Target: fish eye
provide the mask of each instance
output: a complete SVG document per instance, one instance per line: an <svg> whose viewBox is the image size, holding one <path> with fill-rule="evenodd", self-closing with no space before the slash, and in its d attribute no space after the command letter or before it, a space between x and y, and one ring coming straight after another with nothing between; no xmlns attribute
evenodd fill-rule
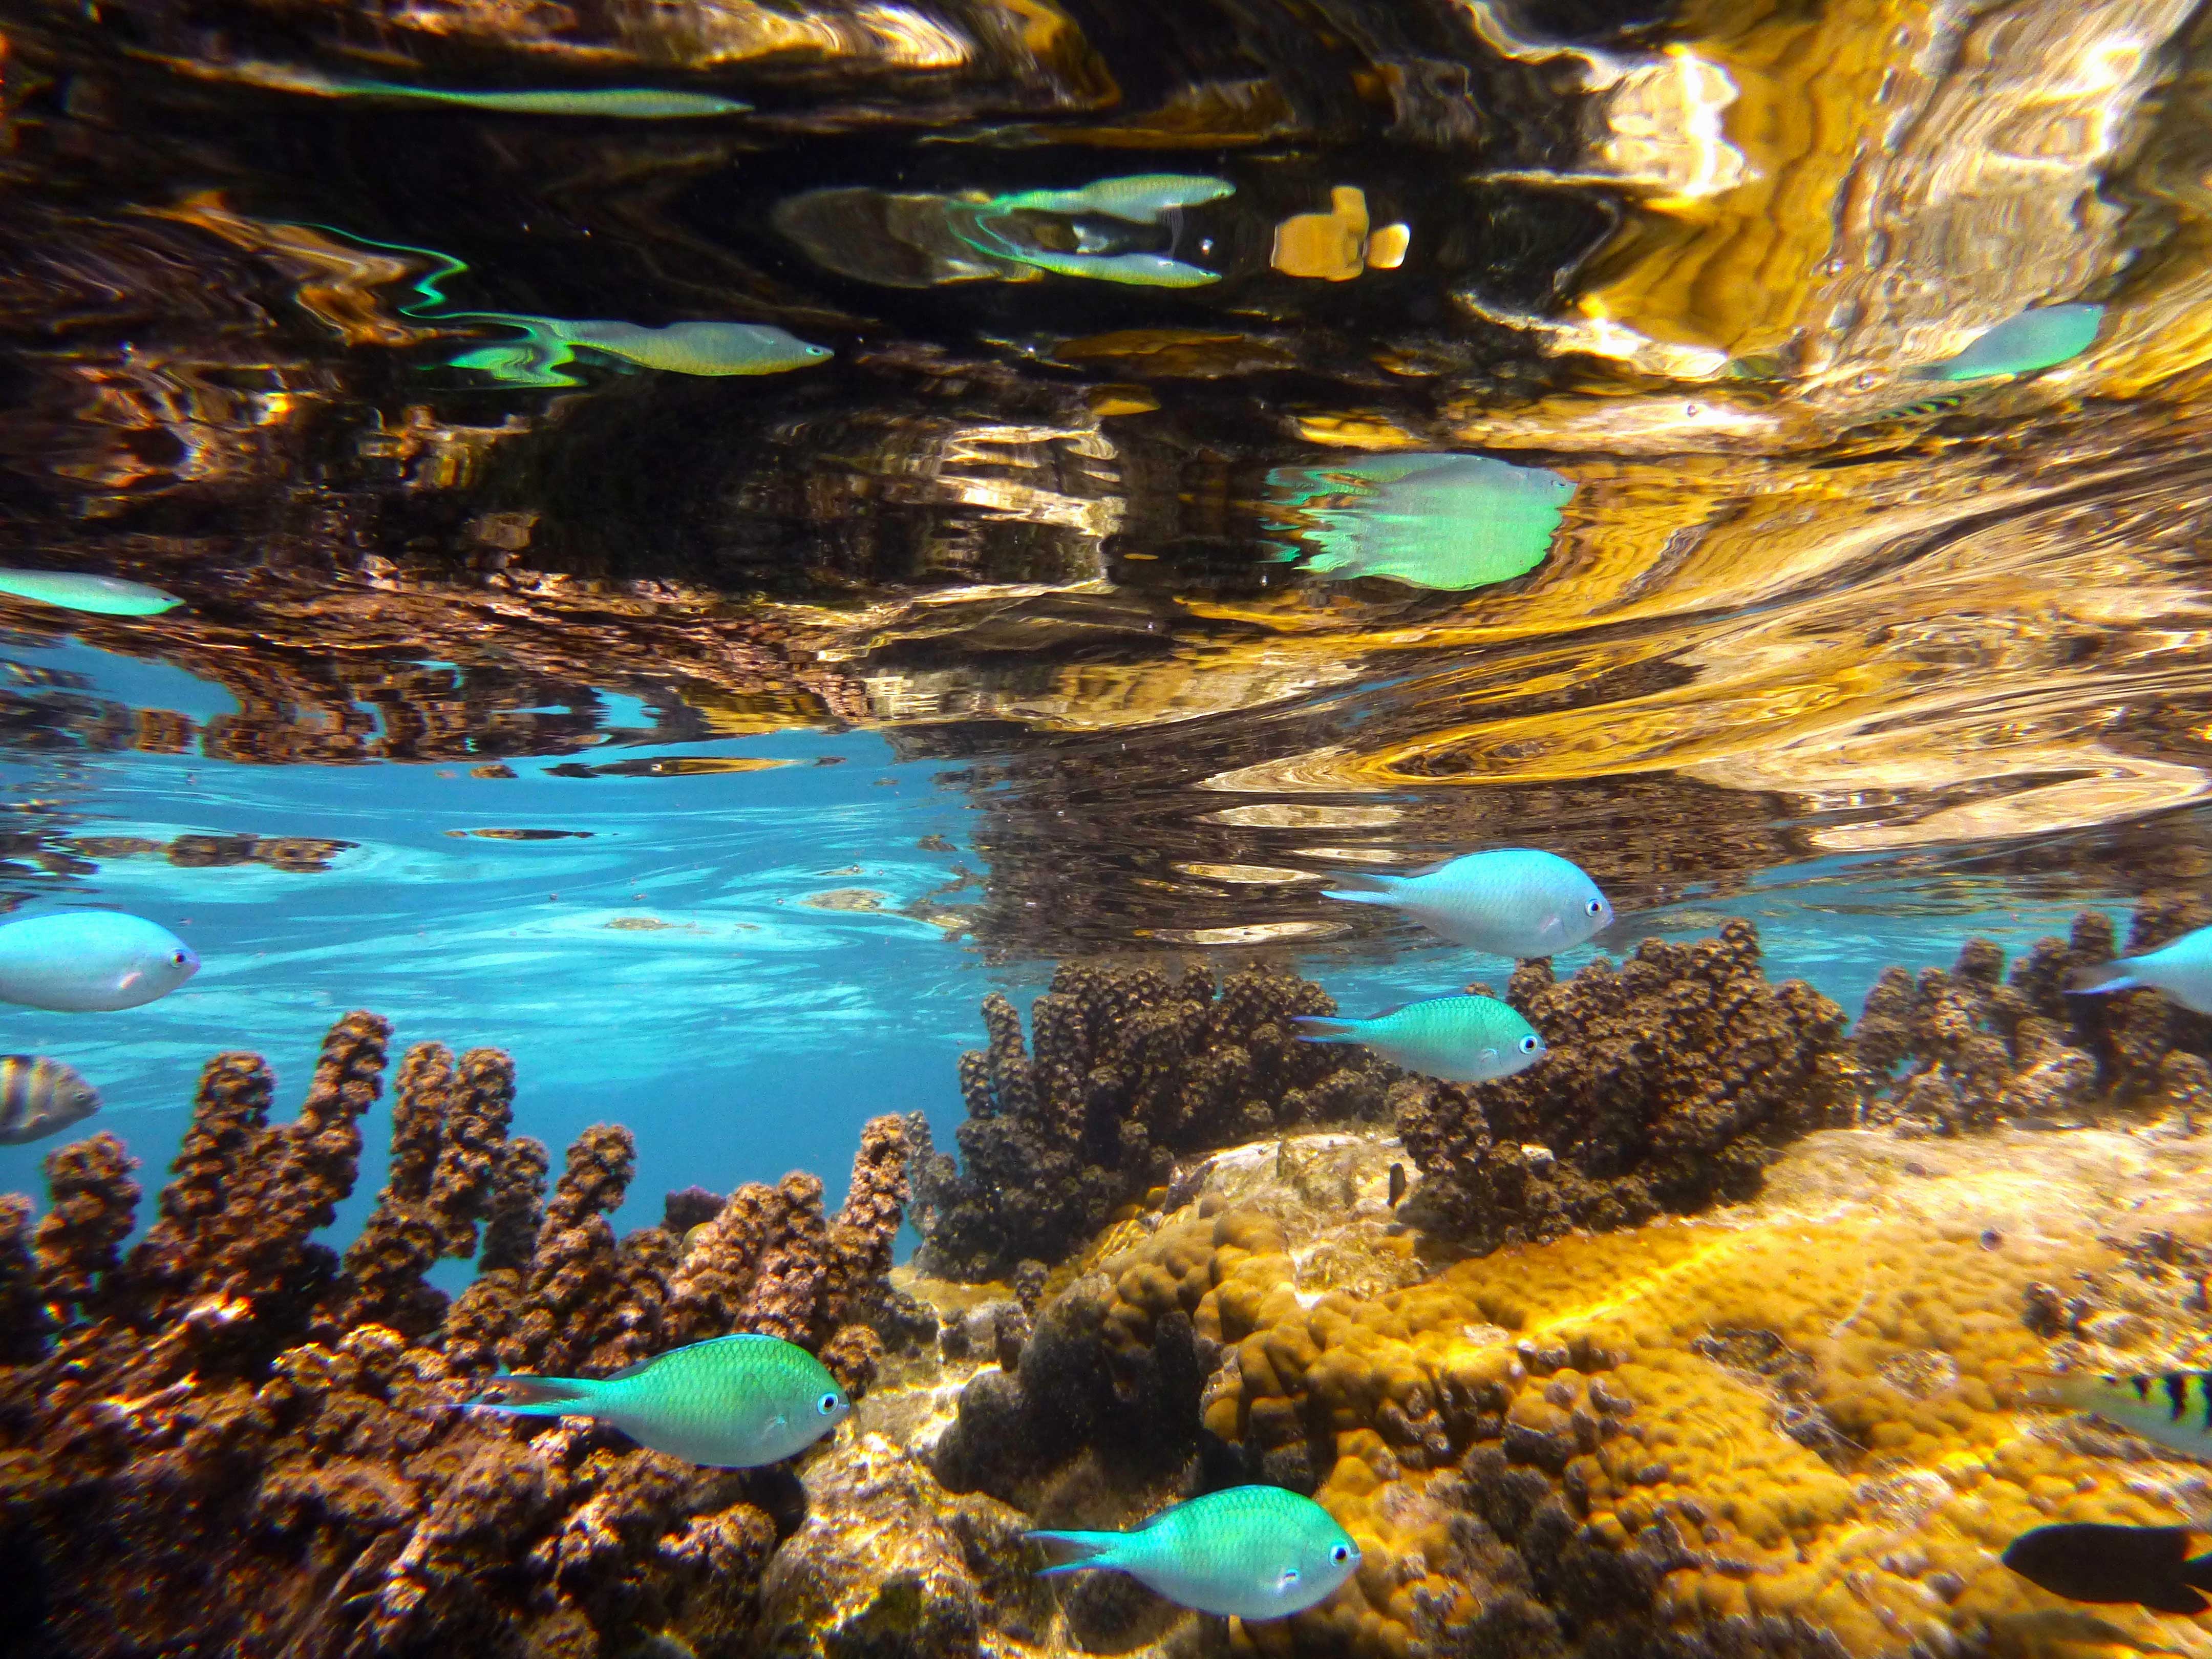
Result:
<svg viewBox="0 0 2212 1659"><path fill-rule="evenodd" d="M1341 1564L1350 1560L1350 1547L1340 1543L1331 1550L1331 1560L1335 1563Z"/></svg>
<svg viewBox="0 0 2212 1659"><path fill-rule="evenodd" d="M817 1402L817 1408L820 1413L826 1416L833 1413L842 1403L840 1396L836 1391L824 1393Z"/></svg>
<svg viewBox="0 0 2212 1659"><path fill-rule="evenodd" d="M1587 914L1594 917L1600 915L1603 909L1603 901L1599 898L1594 898L1588 902L1585 907Z"/></svg>
<svg viewBox="0 0 2212 1659"><path fill-rule="evenodd" d="M1518 1047L1523 1054L1534 1054L1540 1046L1540 1039L1533 1033L1521 1039Z"/></svg>
<svg viewBox="0 0 2212 1659"><path fill-rule="evenodd" d="M182 967L186 966L190 959L189 951L182 947L172 953L170 959L173 966Z"/></svg>

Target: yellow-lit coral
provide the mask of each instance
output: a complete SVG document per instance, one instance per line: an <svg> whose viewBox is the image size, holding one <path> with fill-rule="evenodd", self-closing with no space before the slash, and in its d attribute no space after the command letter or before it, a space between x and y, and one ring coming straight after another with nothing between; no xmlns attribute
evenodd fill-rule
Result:
<svg viewBox="0 0 2212 1659"><path fill-rule="evenodd" d="M2196 1332L2179 1275L2136 1277L2110 1231L2203 1224L2195 1194L2210 1156L2184 1138L2018 1135L1905 1149L1869 1134L1820 1134L1791 1155L1770 1200L1702 1224L1672 1223L1496 1253L1378 1297L1299 1295L1286 1256L1254 1255L1200 1299L1201 1325L1237 1345L1233 1384L1209 1395L1207 1427L1263 1457L1310 1457L1317 1496L1361 1541L1365 1559L1353 1584L1311 1613L1246 1632L1265 1651L1407 1655L1461 1644L1498 1608L1537 1632L1529 1652L1605 1631L1631 1642L1707 1631L1724 1619L1778 1644L1817 1629L1852 1656L1982 1640L2015 1652L2086 1639L2058 1601L2005 1570L1996 1555L2020 1532L2057 1519L2171 1523L2203 1471L2152 1460L2031 1397L2052 1352L2028 1322L2032 1291L2046 1280L2102 1285L2129 1316L2104 1328L2134 1340L2144 1364ZM2158 1646L2200 1632L2115 1607L2105 1626Z"/></svg>

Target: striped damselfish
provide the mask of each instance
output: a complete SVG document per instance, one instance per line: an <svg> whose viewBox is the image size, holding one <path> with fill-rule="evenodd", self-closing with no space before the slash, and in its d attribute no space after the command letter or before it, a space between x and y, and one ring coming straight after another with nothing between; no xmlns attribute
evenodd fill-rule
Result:
<svg viewBox="0 0 2212 1659"><path fill-rule="evenodd" d="M831 1431L850 1412L849 1400L817 1357L798 1346L766 1334L738 1334L684 1346L598 1379L501 1375L491 1384L516 1398L469 1401L472 1408L526 1417L588 1416L619 1430L647 1448L709 1468L755 1468L789 1457Z"/></svg>
<svg viewBox="0 0 2212 1659"><path fill-rule="evenodd" d="M1081 1553L1079 1558L1042 1570L1046 1576L1103 1568L1125 1572L1172 1602L1201 1612L1256 1620L1279 1618L1314 1607L1334 1593L1356 1571L1361 1557L1358 1545L1328 1512L1313 1500L1278 1486L1255 1485L1227 1488L1172 1507L1129 1532L1041 1530L1024 1536Z"/></svg>
<svg viewBox="0 0 2212 1659"><path fill-rule="evenodd" d="M2204 1372L2174 1370L2152 1374L2067 1372L2049 1379L2049 1393L2060 1403L2094 1414L2120 1428L2189 1457L2212 1462L2212 1382Z"/></svg>
<svg viewBox="0 0 2212 1659"><path fill-rule="evenodd" d="M76 1069L50 1058L18 1054L0 1055L0 1145L22 1145L51 1136L99 1111L101 1103L99 1095Z"/></svg>

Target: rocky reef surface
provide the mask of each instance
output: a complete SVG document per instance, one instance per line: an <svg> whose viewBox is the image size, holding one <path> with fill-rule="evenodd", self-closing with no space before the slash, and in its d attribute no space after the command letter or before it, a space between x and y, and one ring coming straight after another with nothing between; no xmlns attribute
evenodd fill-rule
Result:
<svg viewBox="0 0 2212 1659"><path fill-rule="evenodd" d="M410 1049L392 1087L390 1177L360 1236L340 1252L315 1237L354 1182L363 1119L381 1097L389 1029L362 1012L332 1028L299 1118L270 1122L270 1072L249 1054L208 1063L184 1149L141 1237L134 1160L104 1133L50 1156L47 1204L0 1200L0 1540L14 1564L0 1607L35 1655L755 1655L811 1659L1319 1654L1362 1659L1870 1659L2212 1650L2194 1623L2058 1602L2000 1565L2008 1539L2049 1520L2167 1522L2212 1504L2212 1475L2042 1401L2039 1380L2051 1365L2159 1366L2212 1339L2212 1136L2203 1135L2206 1023L2145 994L2064 997L2063 973L2112 942L2087 915L2013 965L1976 940L1954 971L1885 977L1857 1024L1799 981L1768 981L1748 923L1555 978L1525 963L1507 988L1553 1048L1529 1073L1461 1089L1282 1037L1287 1017L1328 1006L1319 988L1281 969L1068 964L1023 1025L1003 998L985 1005L989 1047L965 1057L964 1169L930 1151L913 1118L866 1125L844 1208L828 1214L817 1178L668 1195L661 1224L614 1236L634 1148L617 1126L586 1130L556 1176L544 1146L513 1132L514 1068L498 1050ZM765 1330L817 1350L858 1397L854 1419L785 1469L695 1470L580 1419L516 1425L455 1410L497 1367L592 1374L727 1330ZM1361 1542L1358 1575L1315 1610L1259 1626L1184 1613L1113 1574L1040 1581L1030 1527L1122 1527L1197 1491L1257 1479L1315 1495ZM2156 943L2197 918L2160 898L2138 910L2132 943ZM890 1265L911 1183L923 1254ZM450 1300L428 1274L454 1258L476 1272Z"/></svg>

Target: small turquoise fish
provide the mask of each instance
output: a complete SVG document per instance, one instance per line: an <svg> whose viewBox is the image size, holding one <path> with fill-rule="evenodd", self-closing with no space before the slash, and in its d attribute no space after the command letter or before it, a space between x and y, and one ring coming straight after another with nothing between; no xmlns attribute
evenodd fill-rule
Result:
<svg viewBox="0 0 2212 1659"><path fill-rule="evenodd" d="M2093 1414L2124 1430L2191 1458L2212 1462L2212 1380L2203 1372L2172 1371L2153 1375L2122 1375L2071 1371L2050 1378L2049 1393L2058 1402Z"/></svg>
<svg viewBox="0 0 2212 1659"><path fill-rule="evenodd" d="M375 80L313 76L323 86L306 88L331 95L447 105L497 112L636 119L696 118L744 112L751 107L746 103L709 94L650 88L624 88L469 90L428 88Z"/></svg>
<svg viewBox="0 0 2212 1659"><path fill-rule="evenodd" d="M111 911L63 911L0 925L0 1001L58 1012L108 1012L143 1006L170 994L188 981L201 965L198 955L171 932L149 921Z"/></svg>
<svg viewBox="0 0 2212 1659"><path fill-rule="evenodd" d="M1497 1080L1534 1066L1547 1052L1544 1042L1517 1011L1498 999L1475 995L1456 995L1419 1000L1370 1018L1298 1017L1300 1040L1310 1042L1348 1041L1363 1044L1391 1062L1446 1081L1474 1083Z"/></svg>
<svg viewBox="0 0 2212 1659"><path fill-rule="evenodd" d="M101 1103L97 1091L71 1066L46 1057L11 1054L0 1057L0 1145L21 1145L46 1138L98 1112Z"/></svg>
<svg viewBox="0 0 2212 1659"><path fill-rule="evenodd" d="M1276 468L1267 478L1270 492L1286 492L1302 544L1310 550L1302 568L1341 580L1376 576L1436 591L1465 591L1522 575L1544 561L1562 521L1562 510L1577 489L1572 482L1550 469L1518 466L1486 456L1411 452L1307 469Z"/></svg>
<svg viewBox="0 0 2212 1659"><path fill-rule="evenodd" d="M1535 849L1500 849L1460 857L1422 875L1407 878L1358 872L1349 877L1372 890L1328 890L1325 896L1341 901L1395 908L1442 937L1462 945L1521 960L1550 957L1581 944L1611 925L1614 915L1608 901L1585 872L1566 859Z"/></svg>
<svg viewBox="0 0 2212 1659"><path fill-rule="evenodd" d="M830 349L805 343L777 325L691 320L654 328L614 320L569 319L508 313L457 313L453 319L495 322L525 331L526 341L480 347L453 359L452 366L488 372L514 385L572 386L579 383L560 372L580 349L603 353L655 370L707 377L774 374L813 366L835 356Z"/></svg>
<svg viewBox="0 0 2212 1659"><path fill-rule="evenodd" d="M213 64L151 52L125 46L125 53L199 79L234 82L276 91L319 97L427 103L508 113L640 119L691 118L744 112L752 107L746 103L711 94L657 88L559 88L474 90L425 87L374 78L334 76L307 67L255 59Z"/></svg>
<svg viewBox="0 0 2212 1659"><path fill-rule="evenodd" d="M708 1468L758 1468L788 1458L830 1432L850 1413L850 1403L833 1376L815 1356L792 1343L765 1335L741 1334L687 1345L598 1379L501 1375L492 1385L520 1396L512 1400L469 1401L472 1408L525 1417L584 1416L605 1423L649 1449Z"/></svg>
<svg viewBox="0 0 2212 1659"><path fill-rule="evenodd" d="M1218 1492L1170 1508L1129 1532L1039 1530L1025 1537L1081 1552L1080 1559L1044 1568L1043 1577L1100 1568L1124 1572L1172 1602L1196 1611L1254 1620L1277 1619L1314 1607L1335 1592L1358 1568L1361 1554L1355 1541L1322 1506L1308 1498L1271 1486L1246 1486Z"/></svg>
<svg viewBox="0 0 2212 1659"><path fill-rule="evenodd" d="M1218 273L1150 252L1097 253L1064 253L1042 251L1024 251L1005 256L1054 274L1140 286L1177 289L1204 285L1221 280Z"/></svg>
<svg viewBox="0 0 2212 1659"><path fill-rule="evenodd" d="M159 615L180 605L182 600L157 588L122 579L69 572L13 569L0 569L0 592L44 605L100 615L132 617Z"/></svg>
<svg viewBox="0 0 2212 1659"><path fill-rule="evenodd" d="M991 204L992 210L1003 212L1025 210L1068 216L1093 214L1139 224L1159 224L1171 210L1206 204L1234 194L1237 186L1228 180L1205 175L1150 174L1110 178L1073 190L1037 190L999 197Z"/></svg>
<svg viewBox="0 0 2212 1659"><path fill-rule="evenodd" d="M2068 989L2081 994L2100 994L2140 987L2155 988L2193 1012L2212 1014L2212 926L2190 932L2158 950L2076 970L2070 977Z"/></svg>
<svg viewBox="0 0 2212 1659"><path fill-rule="evenodd" d="M2100 329L2106 308L2100 304L2079 302L2030 309L1990 328L1952 358L1914 371L1918 377L1954 381L2032 373L2066 362L2087 349Z"/></svg>

